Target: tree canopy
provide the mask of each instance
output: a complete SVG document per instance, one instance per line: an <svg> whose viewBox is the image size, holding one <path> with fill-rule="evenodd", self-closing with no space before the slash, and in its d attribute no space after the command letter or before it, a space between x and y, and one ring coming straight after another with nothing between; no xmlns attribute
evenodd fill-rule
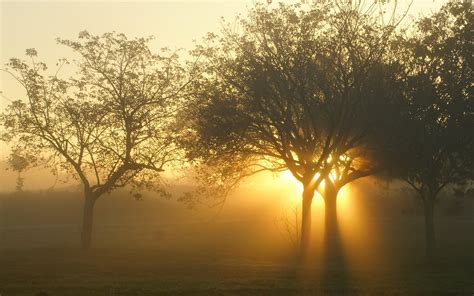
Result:
<svg viewBox="0 0 474 296"><path fill-rule="evenodd" d="M402 70L400 77L403 99L398 102L400 111L392 127L387 126L379 130L395 142L387 143L387 152L392 152L392 172L405 180L419 192L424 192L429 187L435 194L449 184L455 184L472 177L473 121L472 54L472 45L470 41L473 17L471 7L458 3L449 3L431 17L427 17L418 21L414 32L400 38L396 44L397 58Z"/></svg>
<svg viewBox="0 0 474 296"><path fill-rule="evenodd" d="M435 201L439 192L448 185L458 185L473 179L474 133L474 106L472 76L472 49L473 14L471 5L450 2L432 16L420 19L416 24L414 30L399 38L396 44L396 58L401 67L399 87L403 90L398 115L392 119L392 126L386 125L378 130L386 141L384 153L391 159L385 165L392 175L405 181L416 190L424 205L427 231L427 252L431 255L434 243L433 213Z"/></svg>
<svg viewBox="0 0 474 296"><path fill-rule="evenodd" d="M337 189L358 178L372 174L378 165L370 160L375 149L368 137L378 122L383 119L382 110L391 110L387 107L393 93L384 92L384 88L393 72L390 66L384 64L385 49L393 32L393 27L380 24L372 15L362 13L352 5L315 5L310 9L302 9L297 5L281 5L273 9L258 4L246 18L239 20L237 29L227 25L220 34L209 34L204 42L192 52L202 60L200 65L203 75L194 84L194 96L188 105L182 145L187 149L188 158L198 164L202 178L207 185L218 187L220 193L225 193L242 178L264 170L279 172L289 170L304 187L303 208L309 209L315 191L323 180L333 183Z"/></svg>
<svg viewBox="0 0 474 296"><path fill-rule="evenodd" d="M185 75L176 54L165 50L160 54L153 54L148 47L149 38L127 39L124 34L108 33L97 37L84 31L79 34L79 39L74 41L58 39L58 43L70 47L79 57L76 63L78 71L71 79L61 79L59 70L53 75L48 77L46 64L36 61L37 50L30 49L26 52L31 61L27 62L16 58L10 60L7 71L25 88L27 100L15 100L0 117L6 131L3 137L11 142L18 149L26 153L43 157L43 162L51 166L57 166L69 172L83 183L87 207L91 207L100 196L116 188L128 185L145 186L164 192L158 173L163 172L166 165L176 159L172 130L175 113L181 102L180 96L185 84ZM63 58L59 65L59 69L67 64Z"/></svg>

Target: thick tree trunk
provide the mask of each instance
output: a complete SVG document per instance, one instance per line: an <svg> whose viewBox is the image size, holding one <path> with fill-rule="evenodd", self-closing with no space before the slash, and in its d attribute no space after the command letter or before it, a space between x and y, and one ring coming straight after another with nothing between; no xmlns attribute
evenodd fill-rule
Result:
<svg viewBox="0 0 474 296"><path fill-rule="evenodd" d="M337 240L339 235L338 223L337 214L337 201L336 194L326 194L325 197L325 239L329 242L333 242Z"/></svg>
<svg viewBox="0 0 474 296"><path fill-rule="evenodd" d="M429 260L433 260L432 259L434 255L435 241L434 218L434 199L430 196L426 196L424 201L424 205L425 227L426 250L426 254Z"/></svg>
<svg viewBox="0 0 474 296"><path fill-rule="evenodd" d="M305 186L303 193L302 200L302 216L301 235L300 252L302 256L306 255L309 249L311 234L311 206L314 194L314 189Z"/></svg>
<svg viewBox="0 0 474 296"><path fill-rule="evenodd" d="M326 245L329 247L338 242L339 236L339 232L337 214L337 191L333 188L329 188L325 192L324 196L325 206L325 237ZM326 185L326 187L332 187L327 185Z"/></svg>
<svg viewBox="0 0 474 296"><path fill-rule="evenodd" d="M325 233L324 237L325 241L325 259L328 265L337 265L342 262L342 247L340 237L337 213L337 198L338 190L330 181L326 180L325 183L324 195L325 207Z"/></svg>
<svg viewBox="0 0 474 296"><path fill-rule="evenodd" d="M93 211L95 203L95 200L91 193L85 193L85 198L83 212L83 220L81 238L81 243L82 249L86 250L90 248L91 244L92 231L93 219Z"/></svg>

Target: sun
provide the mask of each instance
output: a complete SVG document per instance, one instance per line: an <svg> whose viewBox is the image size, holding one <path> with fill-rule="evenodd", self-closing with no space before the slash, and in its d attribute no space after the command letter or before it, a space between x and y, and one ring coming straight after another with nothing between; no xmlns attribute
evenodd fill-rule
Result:
<svg viewBox="0 0 474 296"><path fill-rule="evenodd" d="M301 182L298 182L289 169L284 171L280 173L280 178L284 180L284 181L297 183L299 184Z"/></svg>
<svg viewBox="0 0 474 296"><path fill-rule="evenodd" d="M299 198L303 192L303 187L302 183L297 180L293 175L290 170L285 170L279 174L278 180L284 185L291 188L291 190L295 192L298 196Z"/></svg>
<svg viewBox="0 0 474 296"><path fill-rule="evenodd" d="M277 179L278 182L282 185L289 188L294 194L296 198L301 198L303 191L303 187L302 183L297 180L293 175L290 170L285 170L280 173ZM342 187L339 191L337 197L338 208L345 208L348 204L348 200L350 193L350 184L346 184L348 185ZM325 185L325 181L322 180L318 188L315 192L315 197L319 196L319 197L323 198L319 192L324 192ZM329 177L333 182L336 178L336 173L331 171ZM318 172L313 179L316 181L319 176Z"/></svg>

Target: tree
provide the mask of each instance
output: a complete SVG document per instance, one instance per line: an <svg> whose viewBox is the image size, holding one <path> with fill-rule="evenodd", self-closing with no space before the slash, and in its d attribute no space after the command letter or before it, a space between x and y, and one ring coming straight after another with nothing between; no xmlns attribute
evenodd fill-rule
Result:
<svg viewBox="0 0 474 296"><path fill-rule="evenodd" d="M22 176L22 172L26 170L36 162L36 157L33 155L25 155L24 151L19 151L18 149L14 149L11 153L7 161L9 166L12 170L17 172L17 180L16 189L19 193L23 191L24 183L24 179Z"/></svg>
<svg viewBox="0 0 474 296"><path fill-rule="evenodd" d="M419 20L414 31L409 37L401 36L397 44L397 57L404 71L401 80L403 84L403 98L399 116L394 119L392 127L387 127L379 133L386 135L386 153L391 154L391 163L389 167L392 175L406 181L417 193L424 206L426 241L426 251L428 258L432 258L435 245L434 209L438 193L449 185L460 185L473 178L474 134L474 112L472 58L473 46L472 48L473 15L471 6L450 2L433 15Z"/></svg>
<svg viewBox="0 0 474 296"><path fill-rule="evenodd" d="M210 33L204 43L192 52L201 59L200 67L203 74L193 85L194 95L183 115L182 144L187 152L187 157L197 165L201 181L225 194L243 178L261 171L281 172L288 169L303 186L301 250L304 255L308 247L310 238L311 204L315 191L324 180L326 189L322 192L326 205L326 221L327 237L332 241L337 240L336 196L340 188L353 180L372 174L376 167L371 161L372 147L367 137L380 118L379 108L389 99L383 89L389 71L383 64L384 49L392 30L392 26L382 26L369 14L362 13L351 4L339 5L315 5L308 9L282 4L273 10L259 4L252 10L247 18L239 20L239 31L226 26L220 35Z"/></svg>
<svg viewBox="0 0 474 296"><path fill-rule="evenodd" d="M77 63L78 73L68 80L59 79L57 71L54 76L46 76L46 65L35 60L37 54L35 49L27 49L27 55L31 60L31 65L19 59L10 59L7 71L25 88L27 100L14 101L0 117L5 130L4 138L23 151L42 157L41 162L49 166L59 166L77 178L83 184L84 204L81 242L83 248L90 248L94 205L101 196L117 188L129 185L138 188L146 186L164 193L159 173L176 157L172 131L174 114L179 105L184 75L176 54L163 50L162 54L153 54L148 47L149 38L127 39L124 34L111 33L95 36L85 31L79 34L79 39L75 41L58 39L58 43L71 48L79 57ZM59 69L66 64L66 60L60 60Z"/></svg>

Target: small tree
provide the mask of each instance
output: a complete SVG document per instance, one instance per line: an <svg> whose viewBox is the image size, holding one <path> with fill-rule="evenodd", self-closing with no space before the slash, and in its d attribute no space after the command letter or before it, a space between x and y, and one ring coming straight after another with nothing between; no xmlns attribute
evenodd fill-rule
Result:
<svg viewBox="0 0 474 296"><path fill-rule="evenodd" d="M22 172L26 170L35 163L36 159L35 155L25 155L24 151L20 151L19 149L14 149L11 153L8 159L8 164L11 169L17 173L17 179L16 190L22 193L24 185L24 179L22 176Z"/></svg>
<svg viewBox="0 0 474 296"><path fill-rule="evenodd" d="M84 193L84 208L82 230L82 248L90 248L94 205L101 196L117 188L129 185L141 187L145 185L164 193L159 177L165 166L176 157L172 137L172 125L174 113L178 107L180 93L183 88L183 72L179 64L177 55L166 51L159 55L151 53L148 47L149 39L142 38L130 40L123 34L107 33L101 36L94 36L85 31L80 33L77 41L58 39L59 43L72 49L80 57L77 62L78 72L73 78L66 80L60 79L58 75L46 76L47 65L35 61L36 53L35 49L26 50L31 61L30 65L19 59L11 59L7 70L26 90L27 101L18 100L12 103L1 116L1 121L6 131L4 137L14 145L34 155L42 156L42 162L49 166L58 165L81 181ZM62 59L60 68L67 62Z"/></svg>
<svg viewBox="0 0 474 296"><path fill-rule="evenodd" d="M194 96L186 110L182 144L187 150L188 158L198 164L200 177L207 185L217 187L220 193L226 193L243 178L264 170L278 172L289 170L303 186L301 240L301 247L303 254L309 246L311 218L311 204L315 191L324 180L327 189L323 193L326 204L326 227L329 237L337 237L336 199L338 190L347 183L372 173L376 166L370 161L373 148L368 140L372 129L381 118L380 107L385 105L389 94L384 91L388 69L383 64L384 49L393 27L380 26L374 18L355 9L351 4L339 5L315 5L310 10L283 4L273 10L258 4L247 18L239 21L241 31L233 31L230 26L225 28L221 35L210 34L203 45L197 47L193 53L201 58L201 79L194 84Z"/></svg>
<svg viewBox="0 0 474 296"><path fill-rule="evenodd" d="M449 185L459 185L473 178L474 134L474 112L472 58L472 47L473 15L471 6L458 3L450 2L432 16L418 20L415 30L409 38L400 38L397 50L397 58L405 70L402 80L404 84L404 99L400 108L400 116L393 121L394 125L380 132L386 136L386 153L391 153L391 170L395 176L404 180L416 191L424 206L427 257L432 258L435 245L434 209L438 194L444 188Z"/></svg>

